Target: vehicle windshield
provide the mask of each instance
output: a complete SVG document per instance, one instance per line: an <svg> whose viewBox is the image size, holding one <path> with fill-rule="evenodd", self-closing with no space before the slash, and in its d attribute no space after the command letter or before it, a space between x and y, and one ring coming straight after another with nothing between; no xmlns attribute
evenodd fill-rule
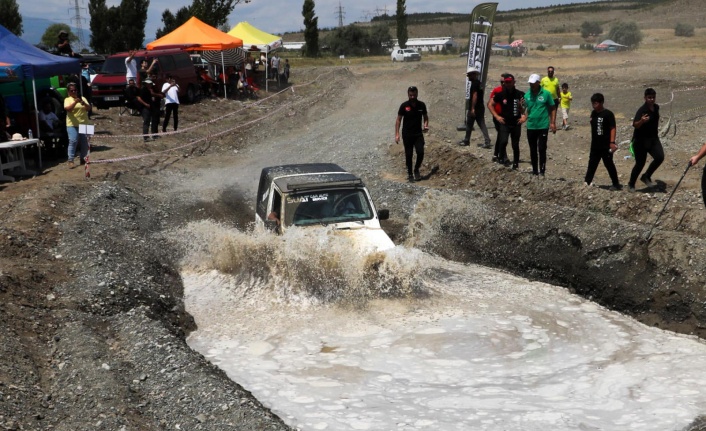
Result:
<svg viewBox="0 0 706 431"><path fill-rule="evenodd" d="M286 196L285 203L285 226L300 226L369 220L374 214L366 194L362 189L348 189L340 189L299 193Z"/></svg>
<svg viewBox="0 0 706 431"><path fill-rule="evenodd" d="M126 74L126 68L125 61L126 57L108 57L104 63L101 69L101 73L106 74ZM136 64L139 69L143 57L135 57Z"/></svg>
<svg viewBox="0 0 706 431"><path fill-rule="evenodd" d="M416 53L414 54L418 53L414 50L411 49L407 49L403 51L406 53Z"/></svg>

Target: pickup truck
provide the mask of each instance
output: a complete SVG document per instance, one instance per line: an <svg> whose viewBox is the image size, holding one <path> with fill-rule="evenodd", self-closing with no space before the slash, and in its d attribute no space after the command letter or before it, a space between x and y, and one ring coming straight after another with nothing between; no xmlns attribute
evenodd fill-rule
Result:
<svg viewBox="0 0 706 431"><path fill-rule="evenodd" d="M314 163L273 166L262 169L257 195L256 210L256 226L282 233L291 228L308 228L324 226L352 239L356 246L369 251L380 251L395 247L394 243L381 228L380 221L389 218L389 210L376 211L369 192L360 178L331 163Z"/></svg>

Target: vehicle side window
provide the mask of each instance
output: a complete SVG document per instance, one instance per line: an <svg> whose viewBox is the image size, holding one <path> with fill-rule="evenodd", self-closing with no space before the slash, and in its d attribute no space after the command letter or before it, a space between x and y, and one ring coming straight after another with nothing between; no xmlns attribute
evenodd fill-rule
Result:
<svg viewBox="0 0 706 431"><path fill-rule="evenodd" d="M194 65L191 60L190 56L188 54L184 53L185 54L177 54L173 56L173 57L175 64L175 69L177 69L192 68Z"/></svg>
<svg viewBox="0 0 706 431"><path fill-rule="evenodd" d="M160 56L159 58L158 67L159 65L159 70L166 73L175 70L175 65L173 56L169 55L165 55L167 56Z"/></svg>

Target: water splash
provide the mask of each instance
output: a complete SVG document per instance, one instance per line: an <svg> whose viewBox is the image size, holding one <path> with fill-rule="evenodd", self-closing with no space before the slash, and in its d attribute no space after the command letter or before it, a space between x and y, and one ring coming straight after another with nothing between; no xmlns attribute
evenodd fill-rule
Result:
<svg viewBox="0 0 706 431"><path fill-rule="evenodd" d="M172 239L180 242L186 252L182 264L185 269L195 272L217 271L234 277L242 288L242 295L266 294L278 301L306 303L331 303L356 307L363 306L371 299L384 298L414 298L427 297L432 294L423 281L423 274L430 269L425 263L425 254L417 250L400 247L380 252L366 253L359 252L351 239L330 228L290 228L281 237L269 232L254 231L245 232L210 221L198 221L190 224L171 235Z"/></svg>

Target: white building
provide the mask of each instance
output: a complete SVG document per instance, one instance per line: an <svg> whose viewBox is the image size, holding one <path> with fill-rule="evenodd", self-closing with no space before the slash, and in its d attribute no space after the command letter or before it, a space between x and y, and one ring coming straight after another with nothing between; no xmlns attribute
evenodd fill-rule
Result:
<svg viewBox="0 0 706 431"><path fill-rule="evenodd" d="M304 45L305 45L305 42L283 42L282 45L283 49L288 50L301 50Z"/></svg>
<svg viewBox="0 0 706 431"><path fill-rule="evenodd" d="M455 48L459 45L454 41L452 37L437 37L433 38L412 38L408 39L406 44L407 48L413 48L420 52L427 51L435 51L445 49ZM398 49L399 47L397 39L393 39L394 49Z"/></svg>

